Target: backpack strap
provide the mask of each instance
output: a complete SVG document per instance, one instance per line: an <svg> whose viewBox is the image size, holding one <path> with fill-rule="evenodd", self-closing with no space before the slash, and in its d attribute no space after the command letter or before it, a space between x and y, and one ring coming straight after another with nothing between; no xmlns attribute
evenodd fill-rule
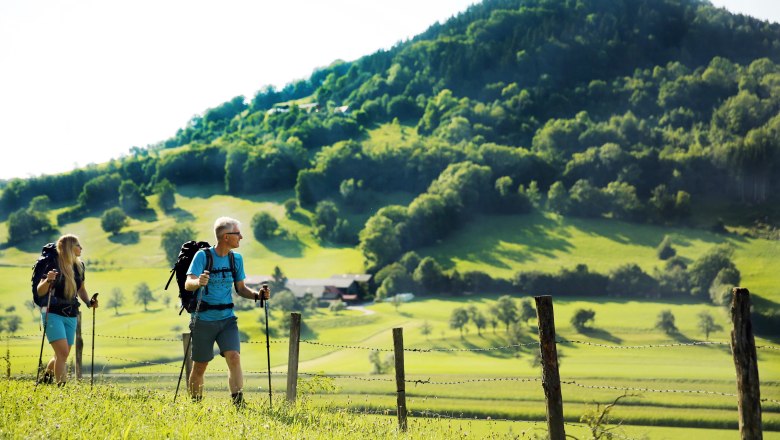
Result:
<svg viewBox="0 0 780 440"><path fill-rule="evenodd" d="M206 262L204 270L207 271L211 272L213 265L213 257L211 254L211 248L205 248L204 251L206 259ZM208 283L205 287L205 291L204 295L208 295Z"/></svg>
<svg viewBox="0 0 780 440"><path fill-rule="evenodd" d="M230 250L228 254L229 260L230 269L231 271L234 283L234 288L237 294L238 293L237 276L237 270L235 266L235 256L232 250Z"/></svg>

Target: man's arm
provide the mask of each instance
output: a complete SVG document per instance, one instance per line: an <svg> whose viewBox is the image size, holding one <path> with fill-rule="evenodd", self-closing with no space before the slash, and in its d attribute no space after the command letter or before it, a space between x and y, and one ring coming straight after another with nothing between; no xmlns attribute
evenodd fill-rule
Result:
<svg viewBox="0 0 780 440"><path fill-rule="evenodd" d="M270 291L261 289L260 291L255 291L251 289L246 286L243 280L236 282L236 290L238 295L245 298L254 300L265 299L270 299Z"/></svg>
<svg viewBox="0 0 780 440"><path fill-rule="evenodd" d="M192 274L188 274L188 276L184 286L186 290L191 291L195 291L202 286L206 286L209 281L209 271L205 271L199 276Z"/></svg>

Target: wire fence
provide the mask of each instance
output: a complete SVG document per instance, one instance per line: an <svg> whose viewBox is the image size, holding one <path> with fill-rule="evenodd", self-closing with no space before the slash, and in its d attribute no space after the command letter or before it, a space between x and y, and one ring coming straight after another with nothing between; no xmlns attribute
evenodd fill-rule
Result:
<svg viewBox="0 0 780 440"><path fill-rule="evenodd" d="M118 371L127 374L126 370L141 367L163 367L169 369L138 372L138 376L176 373L181 367L182 359L160 362L151 360L96 354L94 359L104 361L99 367L110 372ZM729 342L717 341L696 341L677 343L667 343L636 345L607 344L567 339L557 339L558 344L576 344L588 347L596 347L615 350L670 349L678 348L710 346L730 346ZM588 389L599 390L631 391L648 393L673 394L684 394L727 397L737 397L737 394L711 390L661 389L619 386L608 384L584 384L574 380L561 380L562 384ZM459 380L408 379L404 381L411 385L456 385L499 382L526 383L542 382L540 377L478 377ZM539 346L539 342L473 348L453 348L427 347L404 348L403 352L416 354L465 352L478 353L497 351L512 351L528 347ZM313 340L299 339L300 344L323 347L334 350L352 350L386 352L393 352L393 348L337 343L330 343ZM392 378L366 376L351 374L331 374L320 372L297 372L299 376L327 378L336 380L345 379L368 382L395 382ZM104 339L141 341L150 343L171 342L178 344L171 350L181 350L182 339L169 338L108 335L96 333L94 337ZM40 339L40 335L12 335L2 339L21 340L31 340ZM780 346L766 345L757 345L756 350L780 351ZM762 397L761 402L780 406L780 400ZM263 375L269 374L268 370L248 370L244 373ZM11 355L10 359L38 358L36 355ZM288 340L275 339L269 340L269 344L289 344ZM270 374L287 377L287 371L271 371ZM228 369L210 368L209 372L228 372ZM241 344L265 344L265 341L246 341ZM83 337L92 337L91 333L85 333ZM115 367L111 365L115 360L119 365ZM33 374L35 370L23 373Z"/></svg>

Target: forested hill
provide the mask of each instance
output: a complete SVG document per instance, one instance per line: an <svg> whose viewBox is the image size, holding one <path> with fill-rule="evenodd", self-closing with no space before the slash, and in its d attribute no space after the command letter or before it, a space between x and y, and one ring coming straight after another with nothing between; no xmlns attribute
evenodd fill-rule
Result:
<svg viewBox="0 0 780 440"><path fill-rule="evenodd" d="M764 203L778 188L780 153L780 26L717 9L704 0L487 0L444 23L435 25L416 38L351 62L337 62L279 90L268 86L252 97L235 97L195 118L170 139L148 149L133 148L132 156L63 174L9 181L0 198L3 217L9 216L9 242L50 227L30 206L46 196L50 202L74 206L59 216L58 226L117 205L129 212L144 204L138 198L179 185L196 183L224 185L224 192L238 196L295 188L297 203L312 210L325 202L329 216L318 234L330 241L361 244L369 268L382 267L406 251L442 238L469 218L470 213L523 213L540 206L567 215L672 223L685 221L693 205L713 194L728 203ZM360 212L365 201L395 190L414 195L408 206L389 206L372 215L365 224L347 224L342 212ZM392 133L379 142L373 134Z"/></svg>

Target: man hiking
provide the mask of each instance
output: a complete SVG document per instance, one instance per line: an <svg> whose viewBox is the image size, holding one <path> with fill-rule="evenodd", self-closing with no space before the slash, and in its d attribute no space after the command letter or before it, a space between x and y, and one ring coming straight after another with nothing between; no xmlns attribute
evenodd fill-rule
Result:
<svg viewBox="0 0 780 440"><path fill-rule="evenodd" d="M243 395L243 375L241 366L239 333L236 316L233 311L231 290L234 285L239 296L257 301L261 299L261 306L271 295L267 288L257 291L251 290L244 284L245 274L242 256L232 250L239 247L242 237L239 221L228 217L221 217L216 220L214 226L216 246L199 250L195 255L187 273L185 289L189 291L201 290L195 294L198 305L191 313L192 347L193 367L188 382L188 387L193 401L200 401L203 395L204 377L207 366L214 356L213 352L214 342L218 345L220 354L225 358L228 368L228 381L233 404L239 409L245 406Z"/></svg>

